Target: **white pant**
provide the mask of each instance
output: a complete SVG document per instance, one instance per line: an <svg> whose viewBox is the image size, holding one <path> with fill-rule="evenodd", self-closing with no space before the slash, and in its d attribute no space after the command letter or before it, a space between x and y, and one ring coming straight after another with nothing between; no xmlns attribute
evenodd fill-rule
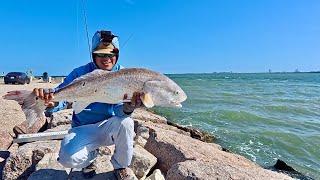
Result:
<svg viewBox="0 0 320 180"><path fill-rule="evenodd" d="M59 154L59 162L64 166L70 168L82 168L86 167L93 162L97 155L96 151L99 147L104 146L115 144L115 151L111 159L114 169L124 168L130 165L133 153L133 139L135 134L134 131L134 124L133 120L129 117L121 117L113 116L113 117L95 124L83 125L78 127L72 128L69 132L65 137L61 143L61 148Z"/></svg>

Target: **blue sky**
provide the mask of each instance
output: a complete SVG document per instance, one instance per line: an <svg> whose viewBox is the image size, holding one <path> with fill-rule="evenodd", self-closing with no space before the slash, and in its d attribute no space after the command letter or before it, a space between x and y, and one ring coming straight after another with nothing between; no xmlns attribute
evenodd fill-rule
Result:
<svg viewBox="0 0 320 180"><path fill-rule="evenodd" d="M110 29L120 36L120 63L126 67L143 67L166 73L172 73L221 72L225 71L242 72L266 72L269 68L273 71L292 71L297 68L302 71L320 70L320 1L316 0L258 0L149 0L118 0L114 1L100 0L85 0L85 6L87 13L89 33L90 39L96 30L105 29ZM34 74L41 74L46 70L52 75L66 75L73 69L90 61L84 24L82 0L58 0L54 1L26 0L1 1L0 12L0 72L33 70Z"/></svg>

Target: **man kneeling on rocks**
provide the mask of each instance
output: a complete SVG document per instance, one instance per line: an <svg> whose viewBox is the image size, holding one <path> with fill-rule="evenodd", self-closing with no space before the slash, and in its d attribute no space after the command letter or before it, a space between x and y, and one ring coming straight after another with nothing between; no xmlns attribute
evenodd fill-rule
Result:
<svg viewBox="0 0 320 180"><path fill-rule="evenodd" d="M115 174L118 179L133 179L133 172L127 167L130 165L133 154L134 122L129 116L134 109L142 106L140 98L140 92L135 92L130 103L116 104L117 105L95 102L86 107L84 110L77 114L73 111L72 122L72 128L62 141L58 161L64 166L70 168L83 168L83 177L90 178L94 176L96 167L93 163L97 155L97 149L102 146L107 146L115 144L115 150L111 160L115 170ZM123 68L118 64L119 52L119 45L117 37L109 31L97 31L92 39L92 53L93 61L85 65L75 69L65 78L64 82L54 89L54 92L68 85L75 79L96 69L100 69L108 71L117 71ZM37 96L45 100L49 105L52 104L53 93L49 93L45 90L35 88L34 92ZM54 107L59 109L60 107Z"/></svg>

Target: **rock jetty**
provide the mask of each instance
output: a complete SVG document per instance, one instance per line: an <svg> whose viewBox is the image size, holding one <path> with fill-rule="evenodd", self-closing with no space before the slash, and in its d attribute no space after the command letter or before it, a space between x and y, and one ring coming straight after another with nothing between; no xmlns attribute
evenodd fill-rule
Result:
<svg viewBox="0 0 320 180"><path fill-rule="evenodd" d="M179 126L174 126L163 117L142 109L138 109L131 115L135 122L135 135L134 154L130 168L135 175L136 179L156 180L205 179L293 179L284 174L265 169L242 156L225 151L217 144L205 142L213 139L199 131L187 129ZM62 179L83 179L80 168L71 170L60 165L57 161L58 152L60 147L60 140L40 141L21 144L12 143L12 139L13 133L1 134L1 148L0 169L2 173L2 179L8 180L15 179L41 180ZM114 150L113 146L99 148L97 160L95 161L97 168L97 175L92 179L116 179L113 173L113 168L110 159ZM71 115L73 111L69 109L55 113L47 119L43 129L47 131L57 131L70 129Z"/></svg>

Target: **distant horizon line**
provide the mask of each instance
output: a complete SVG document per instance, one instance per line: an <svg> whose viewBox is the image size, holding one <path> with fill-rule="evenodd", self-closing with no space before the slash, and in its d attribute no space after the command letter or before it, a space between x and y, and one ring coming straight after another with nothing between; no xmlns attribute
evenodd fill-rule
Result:
<svg viewBox="0 0 320 180"><path fill-rule="evenodd" d="M226 73L235 74L271 74L288 73L320 73L320 69L319 71L301 71L297 72L291 71L283 71L267 72L235 72L231 71L227 72L229 71L215 72L205 72L201 73L197 72L193 73L163 73L166 74L222 74Z"/></svg>
<svg viewBox="0 0 320 180"><path fill-rule="evenodd" d="M162 74L171 75L175 75L192 74L277 74L294 73L320 73L320 69L319 71L296 71L290 72L285 71L279 72L281 71L273 72L235 72L231 71L213 72L195 72L177 73L164 73ZM50 77L65 77L68 75L50 75ZM42 75L33 75L33 77L42 77ZM23 72L21 71L9 71L12 72ZM6 75L0 75L1 79L2 78Z"/></svg>

